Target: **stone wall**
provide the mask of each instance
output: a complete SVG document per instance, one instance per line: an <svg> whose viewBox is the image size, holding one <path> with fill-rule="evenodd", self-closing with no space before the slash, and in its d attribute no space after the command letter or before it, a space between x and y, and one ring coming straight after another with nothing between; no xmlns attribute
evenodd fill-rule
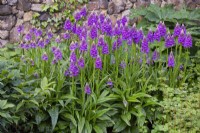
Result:
<svg viewBox="0 0 200 133"><path fill-rule="evenodd" d="M13 43L19 41L19 36L17 32L17 28L18 26L23 24L25 29L26 34L31 27L30 19L31 20L34 13L36 12L40 14L40 19L44 21L48 18L48 13L42 12L42 5L45 4L53 4L52 0L0 0L0 46L7 44L8 42ZM185 5L189 7L194 8L199 7L200 3L200 0L90 0L87 5L86 5L89 12L93 11L102 12L109 15L111 18L114 24L118 18L120 18L123 16L128 16L131 8L134 8L142 6L147 6L152 3L155 4L159 4L157 5L163 6L166 4L173 4L176 9L178 9Z"/></svg>

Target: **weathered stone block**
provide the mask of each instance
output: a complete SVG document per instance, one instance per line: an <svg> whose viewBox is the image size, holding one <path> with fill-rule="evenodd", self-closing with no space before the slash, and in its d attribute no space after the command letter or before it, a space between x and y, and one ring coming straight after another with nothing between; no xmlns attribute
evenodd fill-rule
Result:
<svg viewBox="0 0 200 133"><path fill-rule="evenodd" d="M5 30L0 30L0 39L4 39L4 40L8 38L9 36L9 31Z"/></svg>
<svg viewBox="0 0 200 133"><path fill-rule="evenodd" d="M107 9L108 7L108 0L99 0L99 7L102 9Z"/></svg>
<svg viewBox="0 0 200 133"><path fill-rule="evenodd" d="M98 2L89 2L87 5L88 12L89 11L98 10L99 8Z"/></svg>
<svg viewBox="0 0 200 133"><path fill-rule="evenodd" d="M17 4L17 0L8 0L8 4L12 6Z"/></svg>
<svg viewBox="0 0 200 133"><path fill-rule="evenodd" d="M25 13L24 14L23 18L24 22L30 21L32 19L33 13L34 12L30 11Z"/></svg>
<svg viewBox="0 0 200 133"><path fill-rule="evenodd" d="M31 3L27 0L18 0L17 7L17 9L24 11L29 11L31 8Z"/></svg>
<svg viewBox="0 0 200 133"><path fill-rule="evenodd" d="M10 15L12 13L12 9L11 6L7 5L0 5L0 15Z"/></svg>
<svg viewBox="0 0 200 133"><path fill-rule="evenodd" d="M31 9L31 10L39 12L42 12L42 8L43 4L32 4Z"/></svg>
<svg viewBox="0 0 200 133"><path fill-rule="evenodd" d="M12 29L12 28L16 23L16 17L11 15L7 16L0 16L0 30L8 30L8 31Z"/></svg>

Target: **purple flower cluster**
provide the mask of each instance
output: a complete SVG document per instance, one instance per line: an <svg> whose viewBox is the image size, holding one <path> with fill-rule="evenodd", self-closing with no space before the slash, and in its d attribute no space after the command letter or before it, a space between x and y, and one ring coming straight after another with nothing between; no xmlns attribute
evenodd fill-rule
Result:
<svg viewBox="0 0 200 133"><path fill-rule="evenodd" d="M56 63L60 60L62 60L62 53L60 49L56 47L52 47L52 53L54 54L54 58L52 62L54 65Z"/></svg>
<svg viewBox="0 0 200 133"><path fill-rule="evenodd" d="M102 61L100 56L98 55L95 62L95 68L98 69L102 70Z"/></svg>
<svg viewBox="0 0 200 133"><path fill-rule="evenodd" d="M171 51L169 56L168 59L168 67L169 67L173 68L175 65L175 61L174 56L172 51Z"/></svg>

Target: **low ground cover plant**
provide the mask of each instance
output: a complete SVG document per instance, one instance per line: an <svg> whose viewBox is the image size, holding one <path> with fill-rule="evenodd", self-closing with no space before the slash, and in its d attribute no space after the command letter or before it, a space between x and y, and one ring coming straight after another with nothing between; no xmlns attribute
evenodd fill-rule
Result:
<svg viewBox="0 0 200 133"><path fill-rule="evenodd" d="M110 132L120 132L129 133L140 132L161 131L160 126L167 127L164 131L169 131L173 124L162 124L171 120L171 112L166 103L166 99L172 96L165 97L164 89L165 90L195 87L196 82L189 83L191 77L189 74L191 65L189 49L192 47L192 36L187 31L184 25L176 24L173 32L170 32L163 22L160 22L155 30L149 30L147 34L143 33L142 28L138 29L134 26L129 28L126 16L117 21L117 25L113 26L110 18L102 14L91 13L85 23L79 22L88 14L85 7L75 14L75 22L73 23L68 19L64 22L64 27L65 32L56 37L50 30L46 31L40 29L32 28L28 34L22 36L23 30L23 26L18 26L18 31L21 35L22 39L17 48L15 49L16 53L8 57L5 53L1 55L3 59L9 58L11 60L2 62L3 69L1 71L1 89L0 98L1 96L0 116L3 118L0 120L1 130L8 132L57 132L88 133L95 132L99 133ZM167 108L167 118L161 118L157 113L162 114L163 107Z"/></svg>

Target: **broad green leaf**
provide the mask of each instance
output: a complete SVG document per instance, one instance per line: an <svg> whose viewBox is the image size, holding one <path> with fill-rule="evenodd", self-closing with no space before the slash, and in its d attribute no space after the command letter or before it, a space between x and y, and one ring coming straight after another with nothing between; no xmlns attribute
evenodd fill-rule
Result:
<svg viewBox="0 0 200 133"><path fill-rule="evenodd" d="M131 118L131 114L130 113L126 113L126 114L121 115L122 120L125 122L126 122L127 125L131 126L130 122Z"/></svg>
<svg viewBox="0 0 200 133"><path fill-rule="evenodd" d="M44 77L41 82L41 87L43 90L47 87L45 86L48 86L48 81L46 77Z"/></svg>
<svg viewBox="0 0 200 133"><path fill-rule="evenodd" d="M14 107L16 105L12 104L9 103L5 105L4 106L2 109L5 109Z"/></svg>
<svg viewBox="0 0 200 133"><path fill-rule="evenodd" d="M0 108L3 109L3 107L7 104L7 100L0 100Z"/></svg>
<svg viewBox="0 0 200 133"><path fill-rule="evenodd" d="M79 122L78 123L78 132L81 133L82 133L84 125L85 125L85 118L83 117L81 117Z"/></svg>
<svg viewBox="0 0 200 133"><path fill-rule="evenodd" d="M94 128L95 132L98 133L103 133L103 131L99 126L95 125Z"/></svg>
<svg viewBox="0 0 200 133"><path fill-rule="evenodd" d="M118 120L114 126L113 128L114 132L118 132L118 133L124 130L127 126L127 124L121 120Z"/></svg>
<svg viewBox="0 0 200 133"><path fill-rule="evenodd" d="M53 131L55 127L56 126L59 114L59 110L58 107L53 107L52 109L48 110L48 112L51 118L52 128Z"/></svg>
<svg viewBox="0 0 200 133"><path fill-rule="evenodd" d="M77 123L74 117L70 114L67 113L63 115L63 116L71 121L75 127L77 127Z"/></svg>

